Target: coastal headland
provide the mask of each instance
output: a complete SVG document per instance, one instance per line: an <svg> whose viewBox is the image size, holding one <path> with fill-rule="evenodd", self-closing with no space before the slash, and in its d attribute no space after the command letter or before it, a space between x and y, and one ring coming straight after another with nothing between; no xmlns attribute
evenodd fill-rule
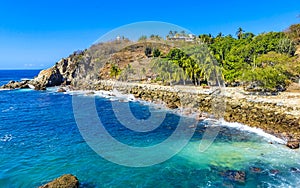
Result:
<svg viewBox="0 0 300 188"><path fill-rule="evenodd" d="M241 85L237 87L229 87L232 85L240 85L232 82L225 87L217 87L209 84L209 75L203 74L195 74L190 77L187 71L182 74L184 78L177 79L176 74L180 69L176 68L177 72L173 70L172 75L163 73L163 68L173 62L190 63L188 67L182 70L200 70L199 66L203 65L202 69L209 72L210 67L205 64L199 64L198 68L191 69L194 56L185 54L177 46L183 45L187 49L187 53L193 54L196 45L198 51L204 52L208 49L204 46L193 43L186 44L181 42L171 42L143 41L136 44L126 40L96 44L83 51L76 51L67 58L63 58L52 67L42 71L33 80L17 81L12 81L0 88L5 89L14 89L31 88L37 90L46 90L47 87L57 86L61 87L60 92L67 90L103 90L110 91L114 89L125 94L132 94L137 98L145 101L154 102L163 102L167 108L175 109L178 108L185 108L187 113L198 112L202 117L205 113L211 115L215 118L221 118L229 122L238 122L253 127L259 128L288 142L293 144L292 148L298 148L300 139L300 88L298 83L291 83L288 85L293 86L292 90L279 84L275 89L266 88L258 86L252 87L254 82L257 86L258 81L248 82L248 85ZM210 57L209 53L202 53L202 56ZM176 61L176 57L181 54L182 58ZM219 93L215 95L216 87ZM219 69L214 69L210 72L216 71ZM217 108L218 114L214 114ZM199 79L193 76L199 76ZM165 62L162 66L161 62ZM174 79L170 77L174 75Z"/></svg>

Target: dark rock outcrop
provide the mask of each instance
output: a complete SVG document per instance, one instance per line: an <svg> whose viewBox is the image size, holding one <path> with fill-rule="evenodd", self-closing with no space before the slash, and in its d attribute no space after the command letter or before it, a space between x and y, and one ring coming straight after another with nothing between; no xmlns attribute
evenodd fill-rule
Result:
<svg viewBox="0 0 300 188"><path fill-rule="evenodd" d="M228 170L223 173L222 174L223 177L231 181L232 181L240 183L245 183L246 177L246 173L244 171Z"/></svg>
<svg viewBox="0 0 300 188"><path fill-rule="evenodd" d="M61 92L62 93L67 91L63 88L59 88L57 91L57 92Z"/></svg>
<svg viewBox="0 0 300 188"><path fill-rule="evenodd" d="M8 83L0 87L2 89L22 89L29 88L29 85L28 85L30 81L26 80L24 81L19 82L15 81L11 81Z"/></svg>
<svg viewBox="0 0 300 188"><path fill-rule="evenodd" d="M44 185L39 187L40 188L77 188L79 187L79 183L78 179L74 176L70 174L66 174Z"/></svg>
<svg viewBox="0 0 300 188"><path fill-rule="evenodd" d="M250 170L251 172L256 173L261 173L262 171L262 169L258 167L251 167Z"/></svg>
<svg viewBox="0 0 300 188"><path fill-rule="evenodd" d="M292 149L298 149L299 147L299 142L297 141L288 141L286 145L288 147Z"/></svg>
<svg viewBox="0 0 300 188"><path fill-rule="evenodd" d="M275 175L279 173L280 173L280 171L276 169L271 169L269 172L273 175Z"/></svg>
<svg viewBox="0 0 300 188"><path fill-rule="evenodd" d="M291 172L296 173L300 173L300 169L295 167L291 167L290 170Z"/></svg>

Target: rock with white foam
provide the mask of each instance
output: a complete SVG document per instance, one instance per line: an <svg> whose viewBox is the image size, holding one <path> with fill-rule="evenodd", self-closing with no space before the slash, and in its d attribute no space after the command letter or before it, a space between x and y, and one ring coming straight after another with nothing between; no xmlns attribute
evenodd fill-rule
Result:
<svg viewBox="0 0 300 188"><path fill-rule="evenodd" d="M288 141L286 145L288 147L291 149L298 149L299 147L299 141Z"/></svg>

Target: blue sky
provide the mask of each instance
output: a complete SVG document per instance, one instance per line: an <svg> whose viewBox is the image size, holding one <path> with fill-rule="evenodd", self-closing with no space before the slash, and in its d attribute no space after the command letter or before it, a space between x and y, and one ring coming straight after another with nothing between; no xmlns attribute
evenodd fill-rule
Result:
<svg viewBox="0 0 300 188"><path fill-rule="evenodd" d="M300 23L300 18L296 18L300 13L300 5L299 0L280 1L278 0L269 1L265 0L239 1L192 1L188 0L182 1L170 1L152 0L144 1L140 0L116 1L112 0L108 1L94 0L79 1L75 0L70 1L66 0L36 1L29 0L11 1L5 0L0 2L0 69L40 69L50 67L61 58L67 56L75 50L87 48L100 37L111 30L126 24L144 21L161 21L175 24L188 29L195 34L208 33L215 35L220 32L227 34L235 34L238 27L242 27L245 31L249 31L256 34L268 31L281 31L285 29L290 25L296 23Z"/></svg>

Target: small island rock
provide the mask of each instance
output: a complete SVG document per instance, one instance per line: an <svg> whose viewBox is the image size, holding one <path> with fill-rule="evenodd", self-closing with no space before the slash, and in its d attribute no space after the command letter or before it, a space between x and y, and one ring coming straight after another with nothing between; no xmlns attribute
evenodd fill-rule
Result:
<svg viewBox="0 0 300 188"><path fill-rule="evenodd" d="M66 174L44 185L39 187L40 188L78 188L79 186L79 182L77 178L73 175L69 174Z"/></svg>

